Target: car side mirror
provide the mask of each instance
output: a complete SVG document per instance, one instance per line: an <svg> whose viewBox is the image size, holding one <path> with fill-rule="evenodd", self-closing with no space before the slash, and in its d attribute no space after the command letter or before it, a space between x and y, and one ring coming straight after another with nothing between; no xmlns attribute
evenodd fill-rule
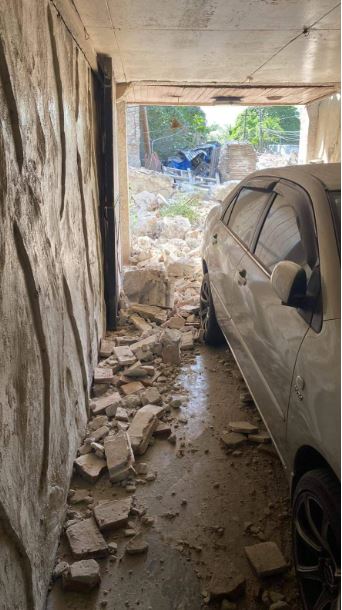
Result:
<svg viewBox="0 0 342 610"><path fill-rule="evenodd" d="M271 283L274 290L281 300L282 304L292 307L302 307L305 301L307 286L306 272L302 267L295 263L290 261L281 261L275 266L271 275Z"/></svg>

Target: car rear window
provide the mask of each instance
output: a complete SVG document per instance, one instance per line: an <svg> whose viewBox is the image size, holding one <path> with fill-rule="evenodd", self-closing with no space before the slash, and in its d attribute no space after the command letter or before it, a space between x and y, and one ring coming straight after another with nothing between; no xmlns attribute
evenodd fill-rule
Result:
<svg viewBox="0 0 342 610"><path fill-rule="evenodd" d="M228 226L231 231L248 247L251 245L252 240L256 226L270 198L270 193L265 191L246 188L244 188L240 191L230 216Z"/></svg>

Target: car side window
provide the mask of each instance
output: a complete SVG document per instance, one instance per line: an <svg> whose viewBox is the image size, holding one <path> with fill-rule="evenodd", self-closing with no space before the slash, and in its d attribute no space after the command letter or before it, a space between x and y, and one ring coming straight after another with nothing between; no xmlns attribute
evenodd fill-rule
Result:
<svg viewBox="0 0 342 610"><path fill-rule="evenodd" d="M260 233L255 250L255 255L265 267L271 272L277 263L284 260L292 261L304 267L307 263L305 251L300 231L300 223L296 209L289 200L278 194L268 213Z"/></svg>
<svg viewBox="0 0 342 610"><path fill-rule="evenodd" d="M270 198L270 192L247 188L243 188L239 193L230 216L228 224L229 229L248 247L251 245L252 239L258 222Z"/></svg>

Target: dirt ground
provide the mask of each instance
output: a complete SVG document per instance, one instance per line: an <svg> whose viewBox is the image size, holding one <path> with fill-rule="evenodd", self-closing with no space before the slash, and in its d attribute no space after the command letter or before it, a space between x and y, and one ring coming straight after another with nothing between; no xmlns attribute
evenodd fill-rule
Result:
<svg viewBox="0 0 342 610"><path fill-rule="evenodd" d="M154 443L138 461L148 463L149 470L157 473L155 481L137 485L134 495L136 505L147 510L146 514L154 520L153 525L143 525L136 515L129 521L143 531L149 544L148 553L132 557L124 553L127 541L121 529L105 535L106 541L115 541L118 545L117 556L100 560L102 580L99 588L87 594L62 591L61 578L54 582L48 598L46 610L93 610L103 608L110 610L193 610L221 608L221 602L208 602L211 574L225 572L232 565L246 577L246 594L235 604L238 609L251 610L270 607L261 601L263 590L281 591L291 610L301 609L291 559L290 522L288 488L281 464L270 448L247 444L227 455L219 436L231 420L247 420L263 427L254 406L247 406L240 402L240 392L245 386L227 347L211 348L200 345L192 352L187 352L174 380L175 389L188 396L187 406L177 411L177 416L188 423L175 423L176 446L165 440L155 439ZM261 581L255 576L245 555L244 546L270 539L278 544L289 564L288 573ZM127 496L127 491L119 485L112 486L105 474L93 487L77 476L72 480L72 489L87 488L96 501ZM62 536L57 558L72 561L65 537ZM77 510L88 510L85 505Z"/></svg>

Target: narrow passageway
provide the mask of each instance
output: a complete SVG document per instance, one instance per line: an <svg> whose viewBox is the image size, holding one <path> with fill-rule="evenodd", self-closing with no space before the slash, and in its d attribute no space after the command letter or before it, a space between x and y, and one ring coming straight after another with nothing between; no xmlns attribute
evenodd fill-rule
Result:
<svg viewBox="0 0 342 610"><path fill-rule="evenodd" d="M126 487L110 483L107 470L95 484L90 484L76 474L73 478L67 520L81 520L92 515L92 508L102 501L133 497L133 508L126 523L119 528L102 532L107 543L114 541L113 554L99 560L101 574L100 587L84 593L63 591L61 578L56 578L48 598L47 610L93 610L104 607L113 610L140 608L144 610L198 610L202 608L245 609L269 608L274 603L284 600L284 604L273 607L300 609L295 579L291 565L290 528L288 490L281 464L270 444L255 444L247 440L236 449L228 451L221 438L229 428L229 422L248 421L263 432L263 425L254 406L249 400L246 388L228 348L210 348L197 343L193 351L183 351L181 367L158 363L163 375L153 384L161 393L168 410L162 419L173 428L170 439L154 437L145 454L136 457L135 469L139 471L139 464L144 463L148 474L135 476ZM281 550L288 565L282 574L264 579L258 578L248 562L244 548L265 541L274 541ZM142 531L148 550L138 555L127 554L126 548L131 535ZM64 534L58 552L58 563L74 561ZM216 601L213 577L224 580L223 591L231 589L233 602L224 594ZM75 504L79 490L85 490L85 501Z"/></svg>

